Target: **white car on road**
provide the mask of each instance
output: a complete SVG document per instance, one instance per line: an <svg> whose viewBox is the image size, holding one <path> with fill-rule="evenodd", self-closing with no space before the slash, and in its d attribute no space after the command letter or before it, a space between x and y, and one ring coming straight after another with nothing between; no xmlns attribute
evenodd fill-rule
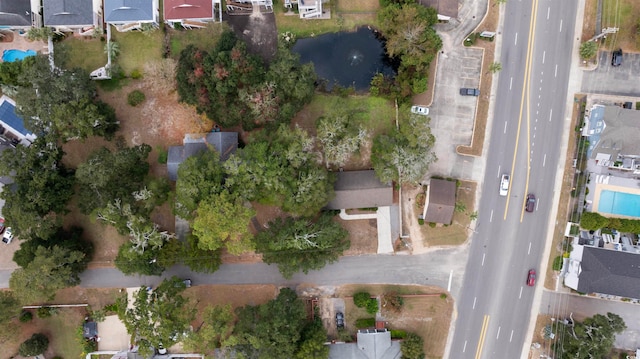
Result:
<svg viewBox="0 0 640 359"><path fill-rule="evenodd" d="M429 114L429 108L424 106L415 105L411 107L411 111L412 113L426 116Z"/></svg>
<svg viewBox="0 0 640 359"><path fill-rule="evenodd" d="M500 186L499 191L500 196L507 196L509 188L510 177L506 174L503 174L501 178Z"/></svg>

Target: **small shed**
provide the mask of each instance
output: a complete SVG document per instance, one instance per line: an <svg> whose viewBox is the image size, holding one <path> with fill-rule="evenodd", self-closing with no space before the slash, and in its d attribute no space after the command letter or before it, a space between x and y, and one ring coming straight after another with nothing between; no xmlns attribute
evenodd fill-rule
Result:
<svg viewBox="0 0 640 359"><path fill-rule="evenodd" d="M424 220L426 222L434 223L451 224L455 208L456 184L454 181L450 181L437 179L431 179L425 200L426 212Z"/></svg>

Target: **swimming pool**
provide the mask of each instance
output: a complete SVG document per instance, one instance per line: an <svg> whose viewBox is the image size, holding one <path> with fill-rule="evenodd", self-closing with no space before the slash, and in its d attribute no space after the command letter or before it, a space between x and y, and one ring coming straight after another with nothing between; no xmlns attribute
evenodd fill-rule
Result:
<svg viewBox="0 0 640 359"><path fill-rule="evenodd" d="M28 50L24 51L15 49L9 49L11 50L6 50L3 52L2 59L3 62L13 62L17 60L21 60L29 56L34 56L37 54L36 51L32 50Z"/></svg>
<svg viewBox="0 0 640 359"><path fill-rule="evenodd" d="M640 217L640 195L633 194L608 190L601 190L598 206L598 212L614 214L635 217Z"/></svg>

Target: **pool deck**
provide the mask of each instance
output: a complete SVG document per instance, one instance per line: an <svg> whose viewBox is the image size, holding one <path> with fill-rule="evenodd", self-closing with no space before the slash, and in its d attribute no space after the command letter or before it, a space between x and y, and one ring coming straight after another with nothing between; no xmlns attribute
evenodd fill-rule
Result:
<svg viewBox="0 0 640 359"><path fill-rule="evenodd" d="M13 32L13 40L9 42L0 42L0 57L4 50L15 49L24 51L28 50L32 50L37 52L41 54L46 54L49 52L47 43L42 41L31 41L27 40L26 36L20 36L17 32Z"/></svg>
<svg viewBox="0 0 640 359"><path fill-rule="evenodd" d="M600 199L601 194L603 190L608 190L612 191L632 194L636 195L640 195L640 188L636 187L628 187L624 185L620 185L605 183L596 182L592 201L590 205L592 211L597 212L606 217L626 218L633 219L638 219L638 217L632 216L626 216L622 215L599 212L598 207ZM616 177L609 177L609 179L613 179ZM603 182L608 182L605 178ZM618 181L621 179L617 179Z"/></svg>

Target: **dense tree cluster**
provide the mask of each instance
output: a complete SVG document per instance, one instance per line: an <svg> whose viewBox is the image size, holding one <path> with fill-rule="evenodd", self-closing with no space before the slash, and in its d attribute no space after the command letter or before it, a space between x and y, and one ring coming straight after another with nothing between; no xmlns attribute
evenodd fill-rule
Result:
<svg viewBox="0 0 640 359"><path fill-rule="evenodd" d="M565 324L559 324L556 328L560 332L556 333L556 338L562 339L553 343L553 349L557 358L564 359L580 359L603 358L607 356L613 347L615 339L615 335L621 333L626 329L626 325L623 319L617 315L610 312L605 315L597 314L592 317L587 318L582 322L572 322Z"/></svg>
<svg viewBox="0 0 640 359"><path fill-rule="evenodd" d="M247 130L273 122L287 122L310 100L314 90L315 74L311 65L301 65L297 57L284 46L280 46L275 58L268 70L257 56L248 53L244 42L238 40L231 31L226 31L222 36L215 48L209 51L190 46L181 52L176 75L178 86L178 93L183 101L194 105L211 119L224 127L230 127L240 124Z"/></svg>
<svg viewBox="0 0 640 359"><path fill-rule="evenodd" d="M237 310L237 320L233 332L232 337L228 339L228 343L233 345L234 349L242 354L247 358L265 359L278 358L328 358L328 348L322 344L326 341L327 336L323 326L313 327L307 326L306 314L304 303L299 299L294 291L288 288L282 288L276 299L258 306L247 306Z"/></svg>
<svg viewBox="0 0 640 359"><path fill-rule="evenodd" d="M425 359L424 346L424 339L420 336L416 334L412 333L408 333L405 339L401 343L401 347L402 359Z"/></svg>
<svg viewBox="0 0 640 359"><path fill-rule="evenodd" d="M247 200L270 204L278 204L286 211L295 215L304 216L313 216L333 198L333 187L334 177L326 169L319 165L316 155L313 151L313 139L303 130L297 127L291 130L288 126L282 125L274 132L262 132L248 145L231 156L223 165L227 174L226 185L232 193L239 193Z"/></svg>
<svg viewBox="0 0 640 359"><path fill-rule="evenodd" d="M317 139L322 146L323 161L327 167L332 166L343 166L350 159L352 155L359 152L361 147L368 137L367 131L360 126L356 126L354 121L353 114L338 110L330 114L319 118L316 123L317 133Z"/></svg>
<svg viewBox="0 0 640 359"><path fill-rule="evenodd" d="M401 116L400 128L391 133L377 136L373 141L371 161L377 176L384 182L394 181L406 183L419 181L426 173L430 164L436 159L433 149L435 138L432 134L429 126L430 118L412 113L406 119Z"/></svg>
<svg viewBox="0 0 640 359"><path fill-rule="evenodd" d="M270 264L275 263L284 277L289 279L295 273L299 271L306 273L310 270L320 269L328 263L335 262L350 245L348 238L348 232L332 219L332 215L325 212L315 220L303 218L278 218L269 223L268 229L259 233L254 239L257 251L263 254L263 261Z"/></svg>
<svg viewBox="0 0 640 359"><path fill-rule="evenodd" d="M400 58L401 62L396 81L399 86L399 95L404 98L426 90L426 77L429 72L429 66L442 46L442 41L432 26L437 23L437 11L431 7L426 7L413 1L387 1L387 5L378 12L378 19L381 30L386 39L386 48L388 56Z"/></svg>
<svg viewBox="0 0 640 359"><path fill-rule="evenodd" d="M24 67L17 81L19 86L15 95L17 111L25 121L25 127L36 134L48 133L63 141L75 139L84 139L91 136L100 136L111 138L119 126L114 109L97 98L96 85L85 71L80 69L64 70L57 68L52 69L47 56L37 56L33 62L33 66Z"/></svg>

